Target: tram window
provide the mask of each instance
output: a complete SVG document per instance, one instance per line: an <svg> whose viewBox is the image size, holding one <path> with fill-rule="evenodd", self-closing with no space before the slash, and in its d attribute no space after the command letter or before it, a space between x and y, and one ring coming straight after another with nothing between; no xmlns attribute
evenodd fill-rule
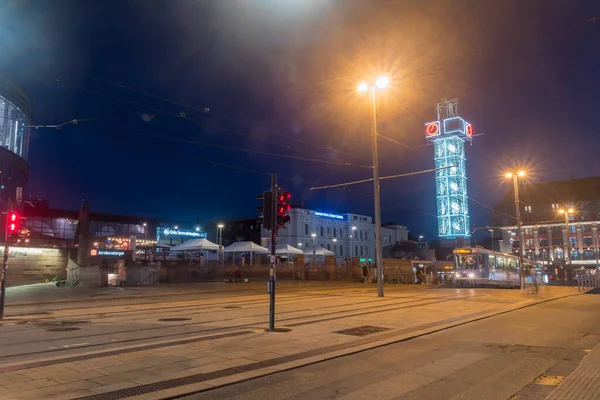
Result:
<svg viewBox="0 0 600 400"><path fill-rule="evenodd" d="M498 257L497 260L497 268L501 269L505 269L505 258L503 257Z"/></svg>
<svg viewBox="0 0 600 400"><path fill-rule="evenodd" d="M517 263L516 259L512 258L511 258L507 260L507 264L506 267L507 269L511 269L513 270L517 268Z"/></svg>
<svg viewBox="0 0 600 400"><path fill-rule="evenodd" d="M489 255L488 258L488 267L491 268L496 268L496 257L493 255Z"/></svg>
<svg viewBox="0 0 600 400"><path fill-rule="evenodd" d="M458 263L458 267L462 269L473 269L478 267L477 259L473 256L459 256L457 257Z"/></svg>

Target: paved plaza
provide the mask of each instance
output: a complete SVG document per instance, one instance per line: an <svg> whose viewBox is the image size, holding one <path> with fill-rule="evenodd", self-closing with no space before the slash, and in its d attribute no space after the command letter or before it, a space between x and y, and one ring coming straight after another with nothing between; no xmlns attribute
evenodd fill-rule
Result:
<svg viewBox="0 0 600 400"><path fill-rule="evenodd" d="M0 399L161 399L182 396L201 399L333 398L356 399L420 398L443 399L510 398L522 400L547 397L576 368L587 353L592 358L600 338L600 319L597 313L600 296L583 294L571 287L543 287L538 296L522 296L518 290L435 288L420 286L387 285L384 299L376 296L376 285L283 282L278 286L276 326L281 332L268 333L268 297L263 284L203 284L141 288L83 290L45 286L10 290L5 320L0 323L2 342L0 350ZM547 385L529 386L544 374L560 378ZM488 383L473 385L478 369L487 373ZM468 371L472 378L459 384L457 376ZM417 390L426 392L428 397L416 397ZM440 381L449 385L446 392Z"/></svg>

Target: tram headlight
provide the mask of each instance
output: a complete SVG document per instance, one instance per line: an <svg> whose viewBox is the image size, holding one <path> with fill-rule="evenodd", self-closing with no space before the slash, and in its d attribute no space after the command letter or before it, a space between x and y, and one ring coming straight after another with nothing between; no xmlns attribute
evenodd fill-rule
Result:
<svg viewBox="0 0 600 400"><path fill-rule="evenodd" d="M475 274L473 273L469 273L468 276L469 278L473 279L475 276Z"/></svg>

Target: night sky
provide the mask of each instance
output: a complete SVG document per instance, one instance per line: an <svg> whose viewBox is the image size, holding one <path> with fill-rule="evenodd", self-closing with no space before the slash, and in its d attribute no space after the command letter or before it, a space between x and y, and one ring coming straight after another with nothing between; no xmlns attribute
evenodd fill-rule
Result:
<svg viewBox="0 0 600 400"><path fill-rule="evenodd" d="M442 98L460 98L459 112L480 134L467 149L470 197L492 208L509 186L501 172L516 165L528 167L532 182L599 175L600 57L600 22L585 22L600 15L600 2L593 0L378 0L51 0L5 1L0 4L0 70L27 90L33 103L35 124L59 124L74 119L96 119L57 129L34 130L30 146L30 181L26 192L49 200L52 207L76 209L85 198L92 211L187 221L256 216L257 194L269 188L271 171L280 174L280 184L308 208L334 212L374 213L372 182L354 186L349 190L308 191L312 184L331 184L371 177L371 154L368 99L354 91L358 82L385 72L391 77L391 87L379 93L379 132L411 148L379 138L381 176L433 168L433 147L424 145L424 123L434 119L435 104ZM382 220L407 224L412 233L434 239L436 228L433 174L382 182ZM489 225L490 211L471 201L472 226ZM303 157L311 160L291 159L205 146L200 143ZM349 163L353 166L317 162L313 159Z"/></svg>

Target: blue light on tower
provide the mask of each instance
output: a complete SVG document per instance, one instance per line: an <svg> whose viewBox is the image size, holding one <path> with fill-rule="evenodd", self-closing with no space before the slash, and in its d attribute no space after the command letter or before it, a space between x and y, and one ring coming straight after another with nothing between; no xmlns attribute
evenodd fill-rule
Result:
<svg viewBox="0 0 600 400"><path fill-rule="evenodd" d="M426 123L426 139L433 143L435 168L443 168L436 171L435 175L436 185L438 232L439 237L449 239L466 238L470 237L470 223L467 188L466 161L464 143L471 140L473 133L473 127L463 119L456 115L458 101L454 100L445 100L437 104L437 121Z"/></svg>

